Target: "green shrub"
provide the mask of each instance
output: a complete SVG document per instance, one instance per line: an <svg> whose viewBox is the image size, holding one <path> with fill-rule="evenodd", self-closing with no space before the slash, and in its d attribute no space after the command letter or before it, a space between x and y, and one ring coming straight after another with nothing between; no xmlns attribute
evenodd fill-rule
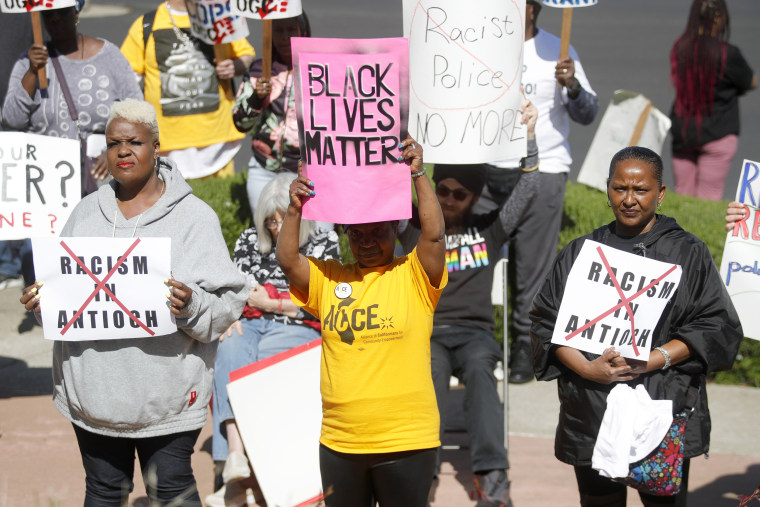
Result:
<svg viewBox="0 0 760 507"><path fill-rule="evenodd" d="M231 255L233 251L235 243L242 231L249 227L252 222L252 217L246 191L246 173L244 171L229 178L211 178L200 180L196 179L188 181L195 195L207 203L218 215L224 238Z"/></svg>
<svg viewBox="0 0 760 507"><path fill-rule="evenodd" d="M236 241L242 231L251 225L251 215L245 187L246 180L244 172L227 179L190 180L190 184L196 196L208 203L217 212L228 249L232 252ZM662 212L675 218L684 229L696 235L706 243L717 265L719 267L725 240L724 221L726 201L714 202L681 196L669 191L663 201ZM573 239L585 235L600 226L613 220L614 216L606 204L607 200L604 193L581 184L568 183L559 245L560 249ZM729 384L743 384L760 387L760 342L745 338L741 346L739 355L731 371L718 373L713 377L717 382ZM501 307L495 307L494 314L496 323L495 336L500 343L503 335L503 312ZM347 238L341 234L341 248L344 262L352 262L353 258L348 248Z"/></svg>

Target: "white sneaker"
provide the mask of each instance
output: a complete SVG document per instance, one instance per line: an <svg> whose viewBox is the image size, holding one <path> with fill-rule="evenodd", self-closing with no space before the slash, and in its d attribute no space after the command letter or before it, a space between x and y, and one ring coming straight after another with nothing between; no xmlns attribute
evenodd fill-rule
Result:
<svg viewBox="0 0 760 507"><path fill-rule="evenodd" d="M0 290L11 288L20 287L24 284L21 278L8 275L0 274Z"/></svg>
<svg viewBox="0 0 760 507"><path fill-rule="evenodd" d="M249 478L251 474L247 457L241 452L234 451L229 453L222 473L222 477L225 484L229 484L244 479Z"/></svg>
<svg viewBox="0 0 760 507"><path fill-rule="evenodd" d="M240 483L232 483L231 484L222 486L219 490L205 498L205 503L206 507L247 507L247 491Z"/></svg>

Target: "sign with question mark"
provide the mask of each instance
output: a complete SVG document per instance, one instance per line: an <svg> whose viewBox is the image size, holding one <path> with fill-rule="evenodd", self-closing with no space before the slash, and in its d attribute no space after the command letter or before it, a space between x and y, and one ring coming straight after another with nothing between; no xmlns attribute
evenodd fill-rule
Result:
<svg viewBox="0 0 760 507"><path fill-rule="evenodd" d="M0 132L0 240L58 236L81 195L80 144L75 140L15 132Z"/></svg>

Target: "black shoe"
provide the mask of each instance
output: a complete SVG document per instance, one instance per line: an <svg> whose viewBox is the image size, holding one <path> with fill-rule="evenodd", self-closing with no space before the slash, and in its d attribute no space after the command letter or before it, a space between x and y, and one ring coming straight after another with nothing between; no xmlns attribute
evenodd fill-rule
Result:
<svg viewBox="0 0 760 507"><path fill-rule="evenodd" d="M478 501L475 507L512 507L509 492L510 482L508 478L506 470L493 470L483 474L476 473L474 476L475 496Z"/></svg>
<svg viewBox="0 0 760 507"><path fill-rule="evenodd" d="M510 370L508 378L508 382L512 384L523 384L531 381L534 375L532 364L532 359L530 349L530 344L524 344L520 343L516 344L514 354L510 361Z"/></svg>

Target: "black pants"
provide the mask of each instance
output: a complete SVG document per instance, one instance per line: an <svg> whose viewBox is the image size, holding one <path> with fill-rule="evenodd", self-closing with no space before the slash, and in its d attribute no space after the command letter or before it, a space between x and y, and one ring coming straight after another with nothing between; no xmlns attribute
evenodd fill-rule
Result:
<svg viewBox="0 0 760 507"><path fill-rule="evenodd" d="M582 507L626 507L627 487L608 478L600 476L598 472L590 467L574 467L579 490ZM679 493L674 496L657 496L638 492L644 507L668 505L666 506L686 507L690 459L684 459L682 483Z"/></svg>
<svg viewBox="0 0 760 507"><path fill-rule="evenodd" d="M134 489L133 479L135 452L139 458L148 497L152 504L164 505L170 502L174 505L191 506L201 506L200 499L192 469L190 458L201 430L197 430L149 438L124 438L104 436L93 433L74 425L86 475L86 493L84 507L119 506L127 505L129 493Z"/></svg>
<svg viewBox="0 0 760 507"><path fill-rule="evenodd" d="M360 454L339 453L320 444L320 468L326 507L373 507L377 501L380 507L426 507L436 461L436 448L390 453Z"/></svg>

